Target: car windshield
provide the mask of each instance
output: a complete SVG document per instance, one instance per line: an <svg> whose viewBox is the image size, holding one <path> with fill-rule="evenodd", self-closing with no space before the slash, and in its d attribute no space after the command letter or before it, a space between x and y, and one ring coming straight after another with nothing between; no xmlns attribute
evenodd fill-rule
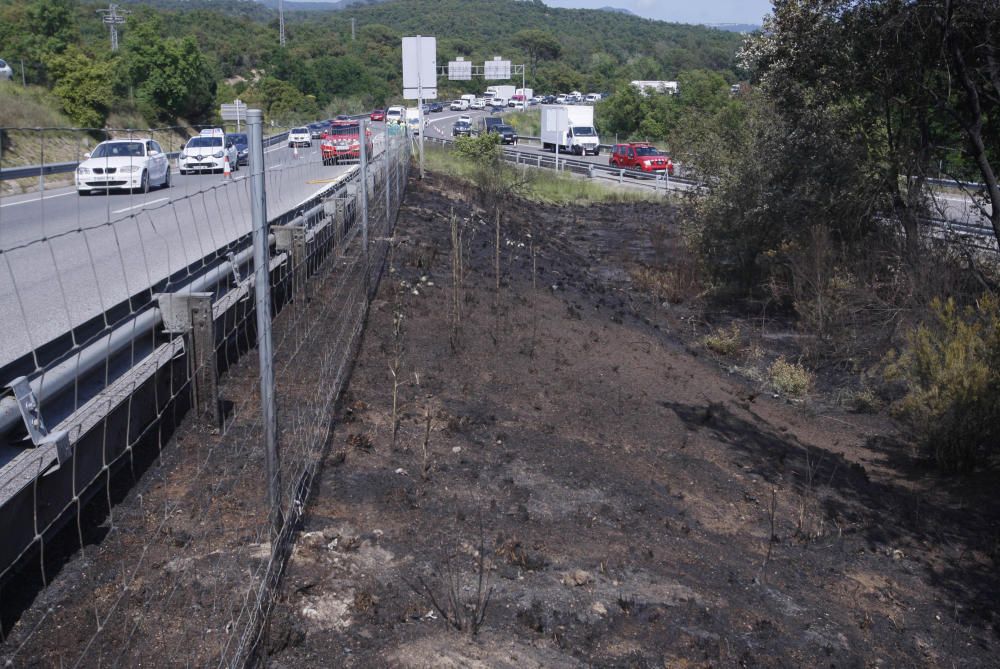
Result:
<svg viewBox="0 0 1000 669"><path fill-rule="evenodd" d="M140 157L144 156L144 146L142 142L114 142L110 143L103 143L97 146L90 156L93 158L132 157Z"/></svg>
<svg viewBox="0 0 1000 669"><path fill-rule="evenodd" d="M495 127L496 131L502 133L513 133L514 129L508 125L499 125Z"/></svg>
<svg viewBox="0 0 1000 669"><path fill-rule="evenodd" d="M227 139L233 143L239 145L247 145L248 143L247 134L227 134Z"/></svg>
<svg viewBox="0 0 1000 669"><path fill-rule="evenodd" d="M573 127L573 134L576 136L596 136L597 134L593 127Z"/></svg>
<svg viewBox="0 0 1000 669"><path fill-rule="evenodd" d="M187 148L218 147L223 146L223 138L217 137L193 137L187 144Z"/></svg>
<svg viewBox="0 0 1000 669"><path fill-rule="evenodd" d="M657 156L661 155L659 151L654 147L637 147L635 150L637 156Z"/></svg>
<svg viewBox="0 0 1000 669"><path fill-rule="evenodd" d="M465 129L469 127L471 125L467 122L458 122L453 126L457 129Z"/></svg>
<svg viewBox="0 0 1000 669"><path fill-rule="evenodd" d="M293 128L290 132L293 134L298 134L307 133L309 129L302 127L300 128Z"/></svg>

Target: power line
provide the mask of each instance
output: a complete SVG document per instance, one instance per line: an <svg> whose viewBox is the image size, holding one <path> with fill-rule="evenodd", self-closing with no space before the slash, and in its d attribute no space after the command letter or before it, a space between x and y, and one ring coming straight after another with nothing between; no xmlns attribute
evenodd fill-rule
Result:
<svg viewBox="0 0 1000 669"><path fill-rule="evenodd" d="M131 14L130 10L121 10L118 5L110 4L108 9L103 9L97 10L97 13L102 14L102 22L110 27L111 51L117 51L119 46L118 34L118 30L117 26L125 24L127 15Z"/></svg>

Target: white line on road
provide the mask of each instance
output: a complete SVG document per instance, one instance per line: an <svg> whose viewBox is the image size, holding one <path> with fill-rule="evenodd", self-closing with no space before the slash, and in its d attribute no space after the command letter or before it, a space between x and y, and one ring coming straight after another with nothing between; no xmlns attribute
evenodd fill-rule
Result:
<svg viewBox="0 0 1000 669"><path fill-rule="evenodd" d="M0 208L4 208L29 203L35 203L42 200L52 199L76 194L76 190L70 192L51 195L40 198L33 198L4 204L0 204Z"/></svg>
<svg viewBox="0 0 1000 669"><path fill-rule="evenodd" d="M265 149L264 154L268 153L285 148L285 145L281 144L278 144L269 149Z"/></svg>
<svg viewBox="0 0 1000 669"><path fill-rule="evenodd" d="M129 207L113 211L112 213L117 214L126 212L135 209L140 208L154 204L167 201L170 199L165 197L154 200L142 203Z"/></svg>

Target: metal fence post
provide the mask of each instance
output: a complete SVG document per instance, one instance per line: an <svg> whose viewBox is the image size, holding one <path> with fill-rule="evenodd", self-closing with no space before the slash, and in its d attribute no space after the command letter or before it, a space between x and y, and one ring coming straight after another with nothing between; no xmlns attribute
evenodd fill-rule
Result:
<svg viewBox="0 0 1000 669"><path fill-rule="evenodd" d="M265 458L270 525L272 530L272 537L276 539L281 529L282 517L280 506L280 476L277 437L277 417L271 325L270 263L264 170L264 152L262 126L262 111L258 109L247 109L247 121L250 133L251 208L255 277L254 285L259 362L262 414L265 443Z"/></svg>
<svg viewBox="0 0 1000 669"><path fill-rule="evenodd" d="M360 169L360 189L359 194L361 201L362 242L365 255L365 277L366 297L370 289L369 283L370 269L368 227L368 180L369 176L367 148L367 126L366 119L361 119L359 123Z"/></svg>
<svg viewBox="0 0 1000 669"><path fill-rule="evenodd" d="M389 132L389 124L385 124L385 145L383 149L386 199L386 220L387 225L391 219L391 177L392 173L391 156L390 150L391 144L391 138Z"/></svg>

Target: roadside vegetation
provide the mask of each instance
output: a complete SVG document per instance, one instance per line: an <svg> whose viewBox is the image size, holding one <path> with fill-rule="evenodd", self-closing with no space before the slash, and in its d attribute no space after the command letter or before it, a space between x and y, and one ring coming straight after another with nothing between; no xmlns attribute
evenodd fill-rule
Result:
<svg viewBox="0 0 1000 669"><path fill-rule="evenodd" d="M574 175L557 173L552 170L529 167L519 167L503 162L500 158L500 147L496 140L496 135L488 134L470 138L458 138L455 149L429 144L425 145L425 165L427 169L461 179L471 185L480 187L485 183L508 184L502 188L510 189L524 199L535 202L560 205L573 203L630 202L662 200L662 195L630 190L625 190Z"/></svg>
<svg viewBox="0 0 1000 669"><path fill-rule="evenodd" d="M760 333L791 322L798 334L787 339L787 355L768 369L771 386L792 397L823 391L848 399L864 412L887 406L927 458L946 471L968 471L995 465L1000 454L996 432L1000 391L997 252L989 249L1000 235L1000 192L996 175L1000 160L1000 97L997 93L998 16L984 4L964 3L946 13L938 4L809 0L779 4L763 32L748 39L741 56L750 84L731 96L714 73L680 86L685 95L656 99L623 88L602 105L604 128L636 128L667 132L672 152L709 190L687 201L683 214L685 238L699 263L700 283L709 287L704 305L707 314L733 314ZM970 216L936 196L939 175L985 184L968 196L973 215L986 221L982 236L954 240L928 226L928 219ZM725 359L736 344L724 329L710 332L703 341L705 349Z"/></svg>

